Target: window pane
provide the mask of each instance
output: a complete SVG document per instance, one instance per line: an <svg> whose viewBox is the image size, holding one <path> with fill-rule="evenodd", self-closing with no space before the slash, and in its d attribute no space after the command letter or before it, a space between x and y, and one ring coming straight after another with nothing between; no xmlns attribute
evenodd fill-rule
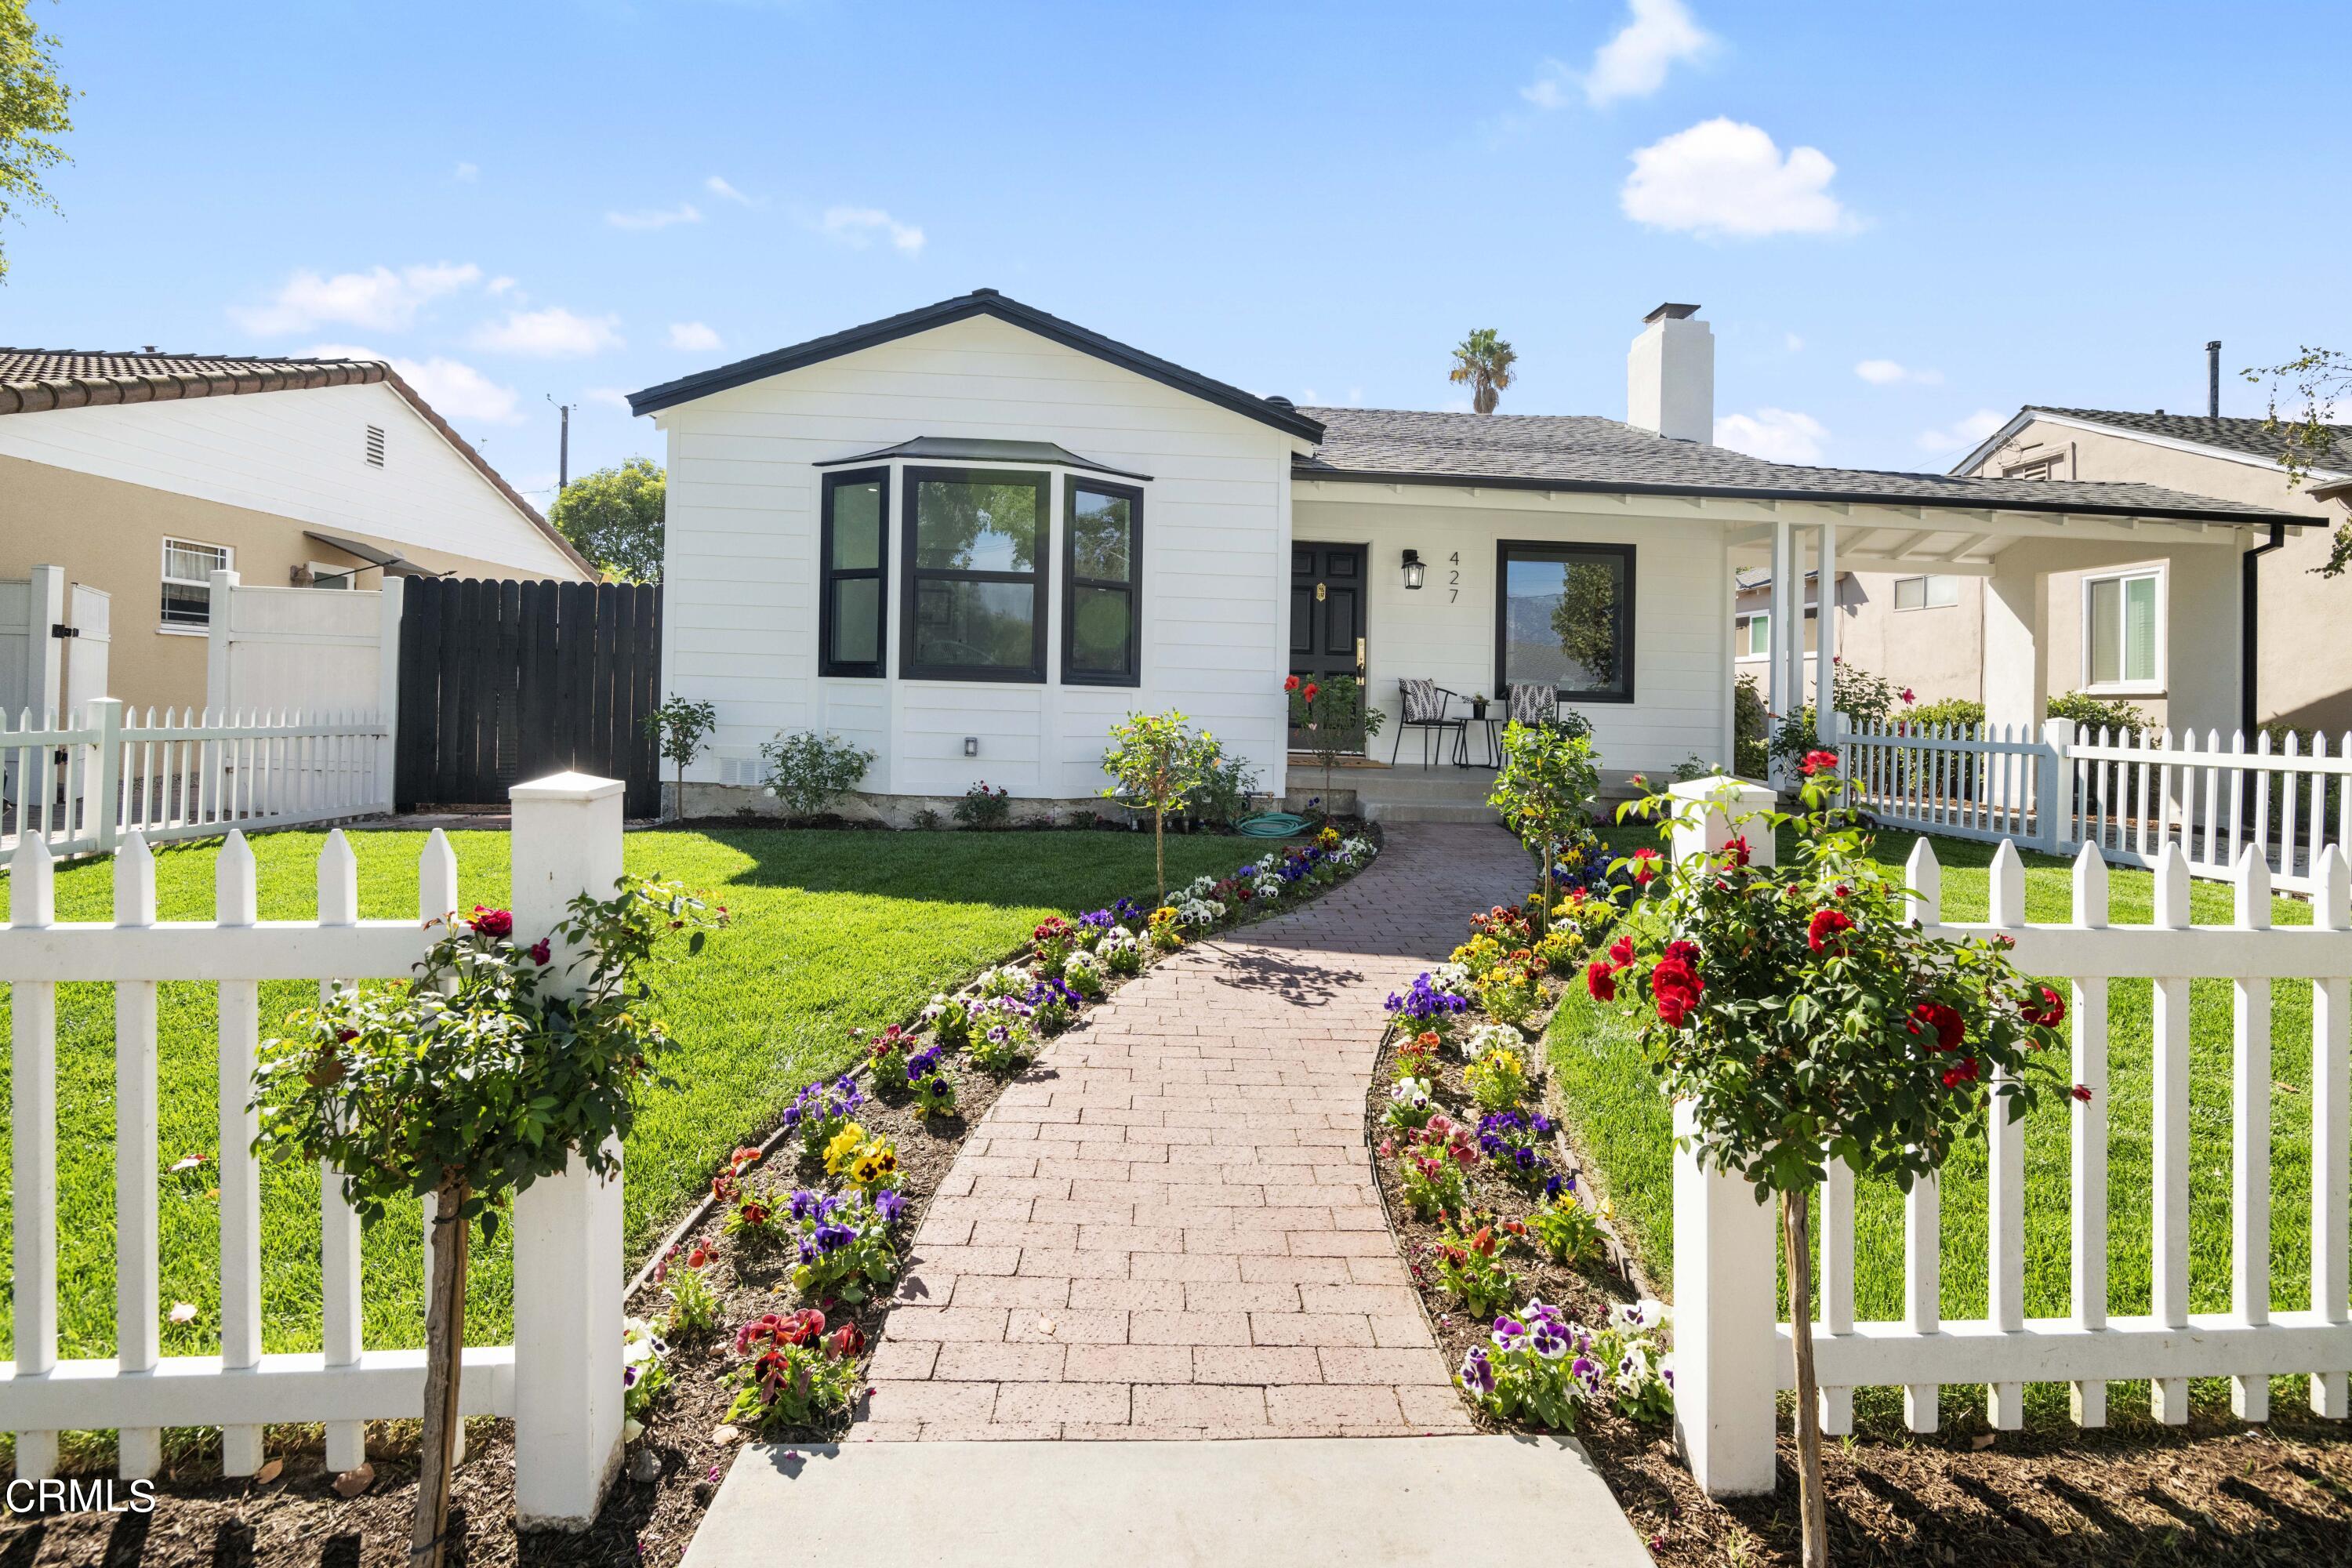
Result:
<svg viewBox="0 0 2352 1568"><path fill-rule="evenodd" d="M2112 683L2121 679L2121 583L2116 580L2094 581L2089 587L2090 617L2091 674L2094 684Z"/></svg>
<svg viewBox="0 0 2352 1568"><path fill-rule="evenodd" d="M2154 681L2157 678L2156 625L2156 602L2157 580L2151 576L2126 580L2122 585L2124 593L2124 658L2125 679L2136 681Z"/></svg>
<svg viewBox="0 0 2352 1568"><path fill-rule="evenodd" d="M1926 603L1929 607L1956 606L1958 598L1958 577L1949 575L1937 575L1926 578Z"/></svg>
<svg viewBox="0 0 2352 1568"><path fill-rule="evenodd" d="M205 626L209 624L209 586L195 586L167 583L163 584L161 617L163 624Z"/></svg>
<svg viewBox="0 0 2352 1568"><path fill-rule="evenodd" d="M227 568L227 552L224 548L175 541L165 541L163 577L205 582L213 570Z"/></svg>
<svg viewBox="0 0 2352 1568"><path fill-rule="evenodd" d="M1125 675L1129 668L1130 598L1128 590L1078 585L1074 589L1070 668L1074 673L1104 676Z"/></svg>
<svg viewBox="0 0 2352 1568"><path fill-rule="evenodd" d="M958 666L980 668L1032 669L1034 663L1034 622L1035 590L1029 584L924 579L917 583L914 635L914 663L926 666Z"/></svg>
<svg viewBox="0 0 2352 1568"><path fill-rule="evenodd" d="M1523 556L1507 560L1505 573L1504 683L1551 683L1565 692L1623 692L1629 672L1620 668L1618 631L1627 610L1623 603L1624 557L1563 552L1540 558Z"/></svg>
<svg viewBox="0 0 2352 1568"><path fill-rule="evenodd" d="M1030 573L1035 569L1035 547L1040 529L1040 489L1033 484L927 479L916 485L916 566L935 569Z"/></svg>
<svg viewBox="0 0 2352 1568"><path fill-rule="evenodd" d="M1131 510L1129 499L1079 489L1075 490L1069 521L1075 561L1076 577L1113 582L1130 582Z"/></svg>
<svg viewBox="0 0 2352 1568"><path fill-rule="evenodd" d="M832 489L832 567L835 570L871 570L879 565L882 493L881 480L842 485Z"/></svg>
<svg viewBox="0 0 2352 1568"><path fill-rule="evenodd" d="M830 661L836 664L874 664L879 662L880 581L878 577L837 579L830 585L833 595Z"/></svg>
<svg viewBox="0 0 2352 1568"><path fill-rule="evenodd" d="M1924 607L1926 601L1926 579L1918 577L1898 578L1895 584L1895 607L1900 611Z"/></svg>

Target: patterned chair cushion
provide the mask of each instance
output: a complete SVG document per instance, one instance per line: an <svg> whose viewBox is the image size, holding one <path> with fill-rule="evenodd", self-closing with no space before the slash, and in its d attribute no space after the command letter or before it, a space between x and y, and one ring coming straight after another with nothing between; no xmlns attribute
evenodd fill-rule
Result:
<svg viewBox="0 0 2352 1568"><path fill-rule="evenodd" d="M1435 723L1443 715L1444 700L1433 679L1401 679L1403 722L1410 724Z"/></svg>
<svg viewBox="0 0 2352 1568"><path fill-rule="evenodd" d="M1511 721L1528 725L1549 724L1557 719L1557 702L1556 687L1545 684L1515 683L1508 688L1508 712Z"/></svg>

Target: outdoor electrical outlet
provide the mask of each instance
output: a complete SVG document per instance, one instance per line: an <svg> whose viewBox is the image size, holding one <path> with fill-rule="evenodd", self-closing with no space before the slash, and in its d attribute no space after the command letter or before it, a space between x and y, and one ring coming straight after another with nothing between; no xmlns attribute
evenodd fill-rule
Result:
<svg viewBox="0 0 2352 1568"><path fill-rule="evenodd" d="M966 736L963 742L963 754L968 757L976 757L979 753L979 739L975 736Z"/></svg>

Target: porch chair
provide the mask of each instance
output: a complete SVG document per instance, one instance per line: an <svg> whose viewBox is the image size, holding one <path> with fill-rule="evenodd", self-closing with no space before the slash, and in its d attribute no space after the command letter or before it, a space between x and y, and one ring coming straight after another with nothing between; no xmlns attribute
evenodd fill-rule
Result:
<svg viewBox="0 0 2352 1568"><path fill-rule="evenodd" d="M1559 729L1570 737L1591 734L1591 722L1578 710L1559 709L1556 686L1543 683L1512 683L1507 689L1507 710L1510 722Z"/></svg>
<svg viewBox="0 0 2352 1568"><path fill-rule="evenodd" d="M1467 717L1448 715L1448 701L1461 696L1425 679L1401 679L1402 714L1391 758L1392 766L1401 749L1403 730L1411 727L1423 731L1424 768L1433 765L1430 760L1432 740L1438 740L1437 755L1445 755L1442 736L1450 731L1459 738L1466 731Z"/></svg>

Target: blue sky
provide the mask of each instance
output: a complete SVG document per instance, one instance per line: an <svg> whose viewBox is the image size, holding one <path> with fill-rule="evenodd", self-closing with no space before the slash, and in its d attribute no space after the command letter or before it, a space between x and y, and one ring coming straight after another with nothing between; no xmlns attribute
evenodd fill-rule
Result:
<svg viewBox="0 0 2352 1568"><path fill-rule="evenodd" d="M660 447L616 394L985 285L1256 392L1384 406L1448 407L1447 350L1471 327L1497 327L1521 355L1504 412L1623 414L1623 353L1643 312L1664 299L1701 301L1717 334L1718 438L1789 460L1941 468L2020 403L2202 409L2204 341L2223 338L2227 369L2284 358L2303 342L2352 346L2345 218L2313 148L2335 149L2323 89L2294 64L2352 55L2352 6L1732 5L1721 0L1580 0L1565 5L1048 7L640 0L572 4L174 5L69 0L35 5L78 89L72 163L51 181L65 212L10 226L0 341L34 346L296 353L351 347L394 358L513 481L544 500L554 480L554 399L575 403L573 472ZM2259 414L2263 393L2231 377L2224 410Z"/></svg>

